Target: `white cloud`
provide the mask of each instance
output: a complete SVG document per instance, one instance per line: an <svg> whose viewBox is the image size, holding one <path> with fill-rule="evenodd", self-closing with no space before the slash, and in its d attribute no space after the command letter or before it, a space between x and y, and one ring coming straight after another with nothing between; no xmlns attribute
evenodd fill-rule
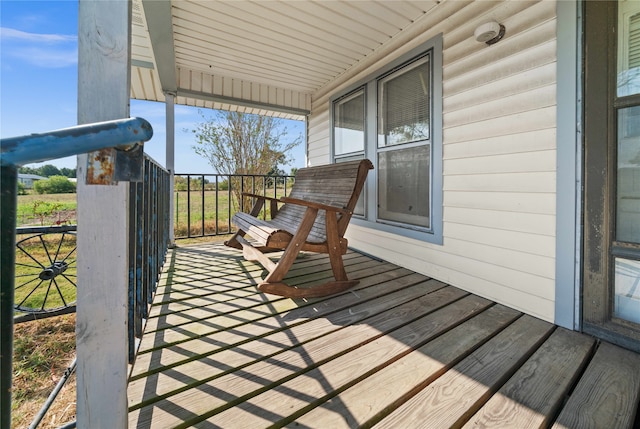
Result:
<svg viewBox="0 0 640 429"><path fill-rule="evenodd" d="M73 35L49 34L44 34L30 33L6 27L0 27L0 37L3 45L2 54L3 60L12 59L20 61L41 68L62 68L76 65L78 56L77 49L77 36Z"/></svg>
<svg viewBox="0 0 640 429"><path fill-rule="evenodd" d="M22 41L40 44L74 43L77 43L77 35L46 34L30 33L6 27L0 27L0 38L4 41Z"/></svg>

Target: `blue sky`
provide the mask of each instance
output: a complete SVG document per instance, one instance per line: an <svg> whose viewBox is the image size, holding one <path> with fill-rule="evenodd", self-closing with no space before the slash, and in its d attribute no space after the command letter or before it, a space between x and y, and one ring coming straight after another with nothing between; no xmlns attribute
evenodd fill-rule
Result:
<svg viewBox="0 0 640 429"><path fill-rule="evenodd" d="M25 135L70 127L77 124L77 32L78 6L77 1L14 1L0 0L0 138ZM193 133L184 130L192 129L202 120L197 108L176 105L175 116L176 151L175 164L177 173L214 173L208 163L193 151ZM143 117L151 123L154 129L154 138L145 144L145 152L165 166L165 105L160 103L131 100L131 116ZM304 133L304 123L297 121L284 121L288 131L287 137L292 139ZM304 167L304 143L293 150L294 163L284 168L287 173L291 167ZM75 168L76 158L70 157L46 162L61 167ZM211 116L212 110L203 110L204 116Z"/></svg>

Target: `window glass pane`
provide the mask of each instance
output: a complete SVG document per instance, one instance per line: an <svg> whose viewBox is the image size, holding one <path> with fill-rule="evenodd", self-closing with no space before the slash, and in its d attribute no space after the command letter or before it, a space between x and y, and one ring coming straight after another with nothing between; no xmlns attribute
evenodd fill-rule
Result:
<svg viewBox="0 0 640 429"><path fill-rule="evenodd" d="M378 146L381 147L429 139L430 125L430 73L428 57L426 57L380 80L378 84Z"/></svg>
<svg viewBox="0 0 640 429"><path fill-rule="evenodd" d="M426 228L430 228L430 144L404 149L387 151L378 153L378 219L409 224Z"/></svg>
<svg viewBox="0 0 640 429"><path fill-rule="evenodd" d="M360 216L365 216L365 204L366 184L359 197L354 210L354 214ZM364 159L364 155L357 155L359 156L354 156L339 158L335 160L336 163L345 162Z"/></svg>
<svg viewBox="0 0 640 429"><path fill-rule="evenodd" d="M640 243L640 105L618 110L617 174L617 184L616 237L617 241Z"/></svg>
<svg viewBox="0 0 640 429"><path fill-rule="evenodd" d="M336 155L360 151L364 151L365 137L365 99L363 90L359 90L354 94L336 102L334 106L334 149Z"/></svg>
<svg viewBox="0 0 640 429"><path fill-rule="evenodd" d="M614 316L626 320L636 323L640 323L640 261L620 258L615 258L615 286L614 309Z"/></svg>
<svg viewBox="0 0 640 429"><path fill-rule="evenodd" d="M640 1L620 1L618 4L618 39L617 78L618 96L626 96L640 93Z"/></svg>

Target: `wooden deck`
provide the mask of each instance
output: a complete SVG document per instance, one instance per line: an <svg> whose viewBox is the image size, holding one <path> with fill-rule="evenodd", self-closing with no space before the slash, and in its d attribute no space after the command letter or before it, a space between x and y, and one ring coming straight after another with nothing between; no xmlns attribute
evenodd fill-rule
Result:
<svg viewBox="0 0 640 429"><path fill-rule="evenodd" d="M129 383L130 428L255 428L264 427L319 428L365 427L408 428L485 427L632 428L640 422L637 414L640 392L640 356L582 334L572 332L402 268L352 252L344 257L349 276L362 280L356 288L340 295L322 299L294 300L258 293L255 285L264 272L257 264L244 261L239 251L210 244L175 249L170 254ZM308 254L297 260L287 277L289 283L304 286L332 277L327 256Z"/></svg>

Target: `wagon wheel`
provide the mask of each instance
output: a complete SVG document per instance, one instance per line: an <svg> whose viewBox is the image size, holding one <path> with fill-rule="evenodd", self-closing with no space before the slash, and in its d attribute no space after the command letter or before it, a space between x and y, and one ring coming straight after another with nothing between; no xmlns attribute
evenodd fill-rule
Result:
<svg viewBox="0 0 640 429"><path fill-rule="evenodd" d="M40 314L56 312L66 309L74 305L76 300L76 232L67 230L57 231L53 227L48 232L46 228L40 232L17 241L14 309L18 311L35 314Z"/></svg>

